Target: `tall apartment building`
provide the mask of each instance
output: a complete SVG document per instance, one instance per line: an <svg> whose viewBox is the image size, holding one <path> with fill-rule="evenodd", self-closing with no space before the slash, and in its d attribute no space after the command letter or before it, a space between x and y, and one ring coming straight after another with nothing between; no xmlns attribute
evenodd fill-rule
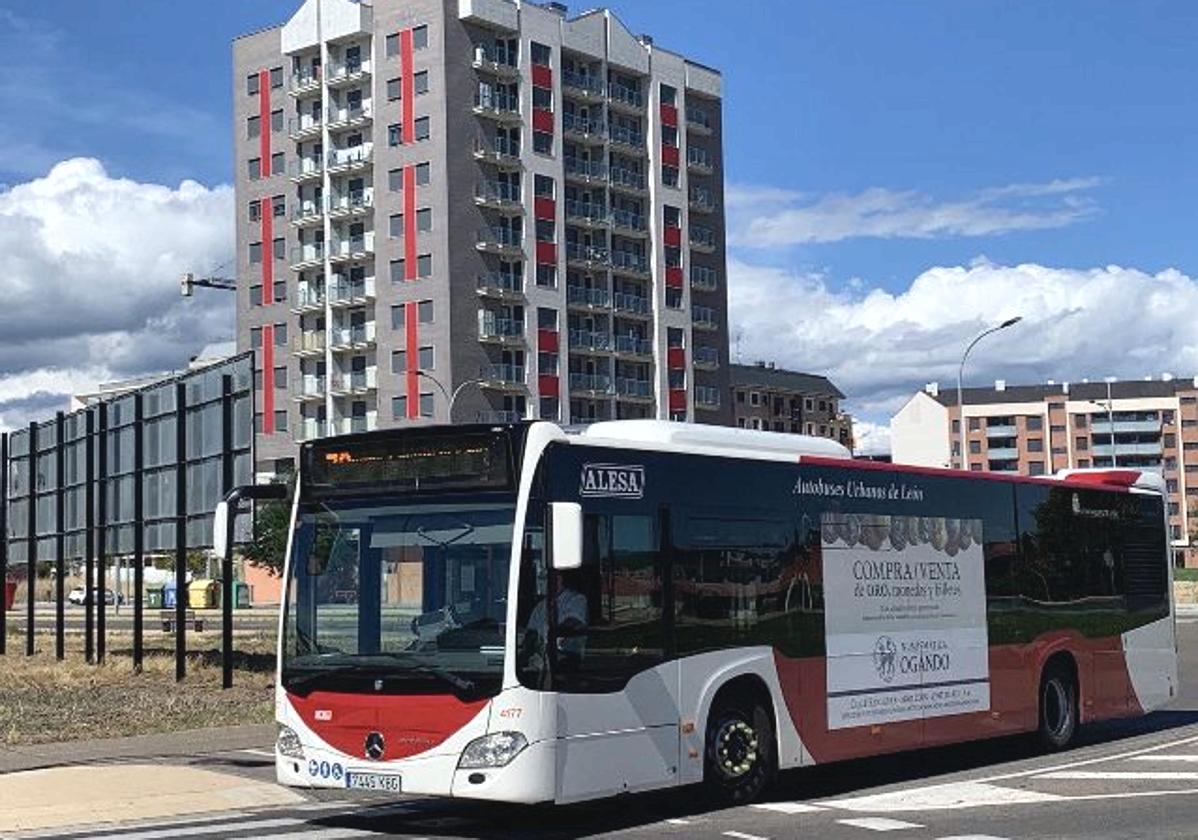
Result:
<svg viewBox="0 0 1198 840"><path fill-rule="evenodd" d="M913 396L891 420L892 459L897 463L1042 475L1070 468L1132 467L1161 473L1167 483L1170 536L1177 563L1198 566L1198 547L1191 547L1190 533L1198 515L1198 380L1165 378L1160 380L1065 383L1019 386L996 382L994 387L964 389L964 434L955 388L942 390L934 384Z"/></svg>
<svg viewBox="0 0 1198 840"><path fill-rule="evenodd" d="M734 424L740 427L825 437L838 441L852 450L854 445L851 416L839 408L844 395L827 377L777 368L773 363L759 362L752 365L730 364L730 388Z"/></svg>
<svg viewBox="0 0 1198 840"><path fill-rule="evenodd" d="M569 17L564 6L500 0L308 0L286 24L239 38L234 45L239 347L259 349L259 469L293 456L298 440L404 423L545 418L569 424L637 416L729 424L720 74L633 34L606 9Z"/></svg>

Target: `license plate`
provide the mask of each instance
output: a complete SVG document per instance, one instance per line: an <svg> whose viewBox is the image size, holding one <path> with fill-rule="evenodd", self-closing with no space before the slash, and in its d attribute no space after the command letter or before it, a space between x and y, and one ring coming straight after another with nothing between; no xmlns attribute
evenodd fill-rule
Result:
<svg viewBox="0 0 1198 840"><path fill-rule="evenodd" d="M401 792L401 775L394 774L347 772L345 777L347 789L389 792L397 793Z"/></svg>

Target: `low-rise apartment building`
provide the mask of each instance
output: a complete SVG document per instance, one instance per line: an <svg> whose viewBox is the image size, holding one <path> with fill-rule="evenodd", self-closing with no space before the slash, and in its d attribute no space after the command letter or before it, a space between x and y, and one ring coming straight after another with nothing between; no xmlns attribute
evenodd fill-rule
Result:
<svg viewBox="0 0 1198 840"><path fill-rule="evenodd" d="M730 366L731 396L734 423L739 427L818 436L836 440L852 450L853 446L852 418L839 409L844 395L833 383L823 376L777 368L773 363L759 362L752 365L734 364Z"/></svg>

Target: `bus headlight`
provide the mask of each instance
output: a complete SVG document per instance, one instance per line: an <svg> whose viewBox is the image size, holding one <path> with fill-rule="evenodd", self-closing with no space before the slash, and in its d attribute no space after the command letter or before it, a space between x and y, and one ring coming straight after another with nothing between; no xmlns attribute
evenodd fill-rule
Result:
<svg viewBox="0 0 1198 840"><path fill-rule="evenodd" d="M507 731L495 733L477 738L468 744L463 751L458 765L460 769L474 769L502 767L511 762L529 743L523 733Z"/></svg>
<svg viewBox="0 0 1198 840"><path fill-rule="evenodd" d="M279 754L290 758L303 759L304 755L302 744L296 732L290 728L284 725L279 725L276 743L276 747Z"/></svg>

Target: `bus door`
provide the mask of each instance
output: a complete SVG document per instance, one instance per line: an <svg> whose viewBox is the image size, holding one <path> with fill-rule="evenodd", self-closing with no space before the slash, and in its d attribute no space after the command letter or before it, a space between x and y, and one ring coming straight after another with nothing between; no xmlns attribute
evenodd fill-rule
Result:
<svg viewBox="0 0 1198 840"><path fill-rule="evenodd" d="M585 501L583 563L581 569L551 573L552 614L550 655L554 686L557 691L557 797L560 802L674 784L677 778L679 758L678 662L672 661L663 606L662 528L659 516L639 506L628 513L629 503Z"/></svg>

